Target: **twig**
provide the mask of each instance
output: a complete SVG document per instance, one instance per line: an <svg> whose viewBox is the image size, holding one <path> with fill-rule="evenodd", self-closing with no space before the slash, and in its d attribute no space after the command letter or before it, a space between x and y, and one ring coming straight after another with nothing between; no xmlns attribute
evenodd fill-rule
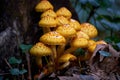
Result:
<svg viewBox="0 0 120 80"><path fill-rule="evenodd" d="M22 74L22 80L24 80L24 74ZM24 69L24 64L22 64L22 69Z"/></svg>
<svg viewBox="0 0 120 80"><path fill-rule="evenodd" d="M28 68L28 80L32 80L31 76L31 72L30 61L29 53L27 51L26 56L26 57Z"/></svg>
<svg viewBox="0 0 120 80"><path fill-rule="evenodd" d="M12 67L9 63L6 58L4 60L6 64L7 64L10 69L12 69Z"/></svg>

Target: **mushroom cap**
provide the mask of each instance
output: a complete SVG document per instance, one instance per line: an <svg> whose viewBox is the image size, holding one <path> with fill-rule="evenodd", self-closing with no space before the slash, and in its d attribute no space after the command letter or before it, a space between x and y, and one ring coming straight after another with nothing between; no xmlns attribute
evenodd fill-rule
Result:
<svg viewBox="0 0 120 80"><path fill-rule="evenodd" d="M65 37L71 37L75 35L76 35L76 30L69 25L63 25L58 27L57 26L56 32L58 32L59 33Z"/></svg>
<svg viewBox="0 0 120 80"><path fill-rule="evenodd" d="M78 38L84 38L89 39L89 36L85 33L81 31L77 31L77 33L76 33Z"/></svg>
<svg viewBox="0 0 120 80"><path fill-rule="evenodd" d="M95 43L97 44L107 44L104 40L100 40Z"/></svg>
<svg viewBox="0 0 120 80"><path fill-rule="evenodd" d="M41 18L48 16L50 16L54 18L57 17L56 13L52 10L49 10L45 11L45 12L41 14Z"/></svg>
<svg viewBox="0 0 120 80"><path fill-rule="evenodd" d="M45 0L41 0L36 6L35 8L36 12L43 12L47 10L52 9L53 11L53 6L49 1Z"/></svg>
<svg viewBox="0 0 120 80"><path fill-rule="evenodd" d="M96 47L96 43L95 43L90 46L88 46L88 50L89 52L93 53Z"/></svg>
<svg viewBox="0 0 120 80"><path fill-rule="evenodd" d="M39 26L44 27L56 27L57 23L57 22L53 17L47 16L45 17L43 17L39 22Z"/></svg>
<svg viewBox="0 0 120 80"><path fill-rule="evenodd" d="M73 19L70 19L70 20L69 24L76 30L80 30L81 29L81 25L80 24L77 20Z"/></svg>
<svg viewBox="0 0 120 80"><path fill-rule="evenodd" d="M69 23L68 19L63 16L59 16L56 18L57 24L58 26L62 25L69 24Z"/></svg>
<svg viewBox="0 0 120 80"><path fill-rule="evenodd" d="M55 31L51 31L51 32L46 33L40 37L40 41L46 44L51 45L62 45L66 43L66 40L62 35Z"/></svg>
<svg viewBox="0 0 120 80"><path fill-rule="evenodd" d="M87 34L90 38L95 38L97 36L98 32L95 26L89 23L82 23L81 26L81 31L82 31Z"/></svg>
<svg viewBox="0 0 120 80"><path fill-rule="evenodd" d="M63 16L67 18L68 19L70 19L72 15L72 14L66 7L62 7L56 11L57 16Z"/></svg>
<svg viewBox="0 0 120 80"><path fill-rule="evenodd" d="M77 59L77 57L69 53L66 53L62 55L58 60L59 63L64 63L69 61L72 60L72 61Z"/></svg>
<svg viewBox="0 0 120 80"><path fill-rule="evenodd" d="M30 50L30 53L33 55L38 56L42 56L51 55L52 54L52 50L47 46L44 44L40 42L36 43Z"/></svg>
<svg viewBox="0 0 120 80"><path fill-rule="evenodd" d="M86 48L88 44L88 40L84 38L74 38L71 42L71 47L78 48Z"/></svg>
<svg viewBox="0 0 120 80"><path fill-rule="evenodd" d="M100 41L97 41L89 46L88 47L88 51L93 53L95 49L98 44L108 44L104 41L102 40L98 40Z"/></svg>
<svg viewBox="0 0 120 80"><path fill-rule="evenodd" d="M89 39L88 42L88 47L94 44L96 44L96 41L95 41L91 39Z"/></svg>

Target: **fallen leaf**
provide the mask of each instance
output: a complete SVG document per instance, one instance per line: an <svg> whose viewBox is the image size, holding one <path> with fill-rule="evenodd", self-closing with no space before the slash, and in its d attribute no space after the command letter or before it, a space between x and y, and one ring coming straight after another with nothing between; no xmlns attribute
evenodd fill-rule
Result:
<svg viewBox="0 0 120 80"><path fill-rule="evenodd" d="M83 80L78 78L77 77L67 76L66 76L58 76L59 80Z"/></svg>

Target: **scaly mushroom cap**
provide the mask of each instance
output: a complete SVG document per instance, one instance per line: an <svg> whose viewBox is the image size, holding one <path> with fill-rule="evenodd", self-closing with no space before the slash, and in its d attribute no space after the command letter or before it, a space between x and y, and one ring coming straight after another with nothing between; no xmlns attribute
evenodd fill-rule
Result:
<svg viewBox="0 0 120 80"><path fill-rule="evenodd" d="M68 19L63 16L59 16L56 18L57 24L58 26L62 25L69 24L69 23Z"/></svg>
<svg viewBox="0 0 120 80"><path fill-rule="evenodd" d="M98 40L100 41L97 41L89 46L88 47L88 51L92 53L93 53L95 49L98 44L108 44L104 41L102 40Z"/></svg>
<svg viewBox="0 0 120 80"><path fill-rule="evenodd" d="M70 23L69 24L76 30L80 30L81 28L81 27L80 23L76 20L74 19L70 19Z"/></svg>
<svg viewBox="0 0 120 80"><path fill-rule="evenodd" d="M52 10L49 10L45 11L45 12L41 14L41 18L48 16L50 16L54 18L57 17L56 13Z"/></svg>
<svg viewBox="0 0 120 80"><path fill-rule="evenodd" d="M46 0L43 0L39 2L35 8L36 12L43 12L48 10L51 9L53 10L53 6L50 2Z"/></svg>
<svg viewBox="0 0 120 80"><path fill-rule="evenodd" d="M81 31L82 31L87 34L90 38L95 38L97 36L98 32L96 28L94 28L96 27L89 23L82 23L81 26Z"/></svg>
<svg viewBox="0 0 120 80"><path fill-rule="evenodd" d="M71 47L78 48L86 48L88 44L88 40L84 38L74 38L71 42Z"/></svg>
<svg viewBox="0 0 120 80"><path fill-rule="evenodd" d="M52 50L44 44L40 42L36 43L30 50L30 53L33 55L38 56L42 56L51 55L52 54Z"/></svg>
<svg viewBox="0 0 120 80"><path fill-rule="evenodd" d="M93 53L96 47L96 43L95 43L90 46L88 46L88 50L89 52Z"/></svg>
<svg viewBox="0 0 120 80"><path fill-rule="evenodd" d="M56 11L57 16L63 16L67 18L68 19L70 19L72 15L72 14L66 7L62 7Z"/></svg>
<svg viewBox="0 0 120 80"><path fill-rule="evenodd" d="M59 63L64 63L69 61L72 60L72 61L77 59L77 57L69 53L66 53L62 55L58 60Z"/></svg>
<svg viewBox="0 0 120 80"><path fill-rule="evenodd" d="M66 43L66 40L62 35L55 31L51 31L51 32L46 33L40 37L40 41L46 44L51 45L62 45Z"/></svg>
<svg viewBox="0 0 120 80"><path fill-rule="evenodd" d="M45 17L43 17L39 22L39 26L44 27L56 27L57 23L57 22L53 17L47 16Z"/></svg>
<svg viewBox="0 0 120 80"><path fill-rule="evenodd" d="M59 26L56 30L56 32L57 32L64 36L65 37L71 37L75 35L76 35L76 30L69 25L61 25L63 26Z"/></svg>
<svg viewBox="0 0 120 80"><path fill-rule="evenodd" d="M89 39L89 36L85 33L81 31L79 31L76 33L78 38L84 38Z"/></svg>
<svg viewBox="0 0 120 80"><path fill-rule="evenodd" d="M88 42L88 47L94 44L96 44L96 41L95 41L91 39L89 39Z"/></svg>

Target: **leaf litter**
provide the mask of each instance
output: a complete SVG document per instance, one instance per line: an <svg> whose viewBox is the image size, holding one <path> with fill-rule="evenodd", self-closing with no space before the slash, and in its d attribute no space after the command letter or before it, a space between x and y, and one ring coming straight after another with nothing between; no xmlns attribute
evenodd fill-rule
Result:
<svg viewBox="0 0 120 80"><path fill-rule="evenodd" d="M116 51L110 44L100 44L98 45L97 46L92 56L88 61L82 62L81 61L81 65L83 64L83 66L82 67L77 65L72 65L74 63L71 63L71 65L72 66L70 66L65 69L61 71L56 72L59 74L54 73L54 77L53 74L53 72L49 77L53 79L51 80L120 80L120 60L119 62L120 58L120 52ZM87 65L84 66L84 64L85 64Z"/></svg>

